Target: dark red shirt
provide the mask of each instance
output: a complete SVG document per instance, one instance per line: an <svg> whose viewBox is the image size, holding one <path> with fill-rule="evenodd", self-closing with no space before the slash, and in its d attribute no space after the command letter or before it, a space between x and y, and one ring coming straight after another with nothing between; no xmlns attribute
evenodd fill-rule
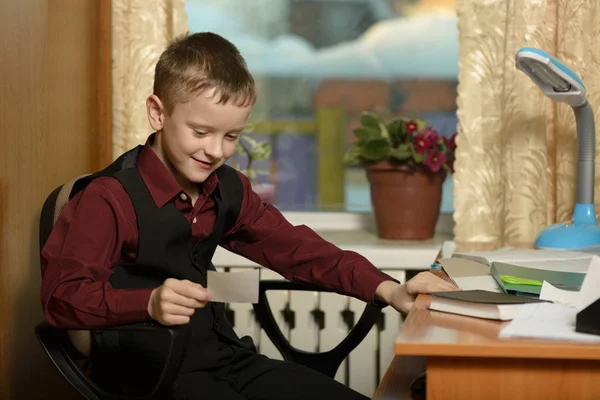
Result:
<svg viewBox="0 0 600 400"><path fill-rule="evenodd" d="M129 197L119 182L111 177L100 177L93 181L66 205L42 251L42 272L41 299L45 316L51 324L64 328L89 328L146 321L150 319L147 309L151 289L115 289L108 283L114 264L135 261L138 242L138 233L134 209ZM357 253L343 250L324 240L308 227L291 225L275 207L262 201L253 190L247 178L240 173L244 188L244 195L237 224L222 238L221 246L277 272L289 280L317 284L368 302L375 302L375 290L382 281L394 279L379 270ZM202 239L212 232L216 216L215 205L210 194L217 189L218 178L214 172L202 185L202 192L194 205L178 183L147 142L138 156L139 171L158 208L172 201L189 221L194 239Z"/></svg>

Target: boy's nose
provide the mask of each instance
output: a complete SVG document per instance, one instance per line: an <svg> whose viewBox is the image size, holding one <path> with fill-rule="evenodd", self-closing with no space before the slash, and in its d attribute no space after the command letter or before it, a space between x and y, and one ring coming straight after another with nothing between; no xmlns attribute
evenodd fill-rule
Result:
<svg viewBox="0 0 600 400"><path fill-rule="evenodd" d="M214 159L218 159L222 158L223 154L222 146L221 141L217 140L213 140L208 143L204 150L207 156L212 158Z"/></svg>

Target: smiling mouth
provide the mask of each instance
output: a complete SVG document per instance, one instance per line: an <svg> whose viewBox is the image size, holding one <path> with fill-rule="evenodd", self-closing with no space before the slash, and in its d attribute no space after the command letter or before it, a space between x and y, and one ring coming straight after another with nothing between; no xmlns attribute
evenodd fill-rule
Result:
<svg viewBox="0 0 600 400"><path fill-rule="evenodd" d="M214 163L204 161L193 158L194 160L201 168L208 169L212 168L212 167Z"/></svg>

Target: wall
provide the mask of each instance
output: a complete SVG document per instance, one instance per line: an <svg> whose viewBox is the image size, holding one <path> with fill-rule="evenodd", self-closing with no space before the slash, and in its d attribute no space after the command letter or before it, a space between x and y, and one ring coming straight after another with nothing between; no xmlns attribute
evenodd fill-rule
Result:
<svg viewBox="0 0 600 400"><path fill-rule="evenodd" d="M8 0L0 3L0 159L0 399L78 398L50 363L33 334L34 326L43 320L39 298L40 273L37 228L40 207L51 190L70 177L93 170L107 161L110 133L110 0Z"/></svg>

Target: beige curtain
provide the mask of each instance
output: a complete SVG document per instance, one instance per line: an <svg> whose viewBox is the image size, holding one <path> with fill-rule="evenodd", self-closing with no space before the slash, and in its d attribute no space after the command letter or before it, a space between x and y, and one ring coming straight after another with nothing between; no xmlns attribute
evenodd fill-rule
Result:
<svg viewBox="0 0 600 400"><path fill-rule="evenodd" d="M459 129L456 168L454 177L455 239L457 251L472 251L497 248L503 246L532 246L539 231L549 224L570 219L574 207L577 159L577 141L574 116L569 106L553 102L546 98L524 73L516 69L514 55L519 48L527 46L540 48L555 56L579 74L586 86L588 98L595 112L596 126L600 125L600 2L596 0L458 0L460 63L458 106ZM596 168L595 200L598 211L600 169Z"/></svg>
<svg viewBox="0 0 600 400"><path fill-rule="evenodd" d="M178 35L188 30L185 8L185 0L112 0L113 79L113 158L117 157L125 151L138 144L143 144L151 131L146 115L145 100L152 92L154 67L160 55L169 42Z"/></svg>

